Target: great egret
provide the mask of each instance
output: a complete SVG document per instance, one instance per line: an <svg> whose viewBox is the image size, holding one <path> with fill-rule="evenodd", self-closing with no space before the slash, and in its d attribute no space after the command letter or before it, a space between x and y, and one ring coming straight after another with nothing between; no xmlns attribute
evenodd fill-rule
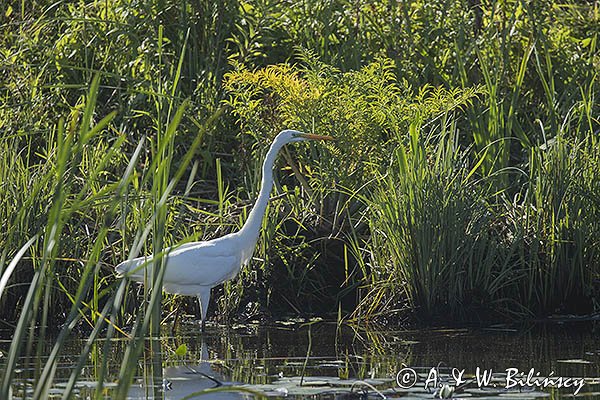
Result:
<svg viewBox="0 0 600 400"><path fill-rule="evenodd" d="M244 225L239 231L212 240L189 243L166 250L163 263L164 269L163 286L164 292L198 297L201 309L201 325L204 330L211 293L211 288L235 277L243 266L249 263L258 239L262 222L273 185L273 166L280 149L288 143L309 140L333 140L331 136L309 134L293 130L284 130L278 134L271 145L263 163L261 188L257 200ZM115 267L119 276L125 276L143 284L145 276L152 276L152 255L124 261Z"/></svg>

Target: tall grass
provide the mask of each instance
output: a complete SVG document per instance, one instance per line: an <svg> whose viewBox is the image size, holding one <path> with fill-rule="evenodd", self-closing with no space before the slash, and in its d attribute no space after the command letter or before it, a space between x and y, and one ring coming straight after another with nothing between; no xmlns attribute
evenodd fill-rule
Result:
<svg viewBox="0 0 600 400"><path fill-rule="evenodd" d="M32 192L47 193L47 207L43 209L43 224L38 231L21 232L39 240L28 242L33 245L29 250L33 262L17 265L17 271L33 269L33 276L15 329L14 336L5 365L1 390L2 397L7 398L17 362L22 353L41 356L42 343L35 341L35 337L44 337L48 325L52 299L57 296L57 291L64 291L71 303L67 324L63 329L51 354L44 366L36 368L36 374L40 380L34 392L34 397L43 397L49 388L55 369L56 358L65 339L85 313L80 313L84 308L83 303L89 300L90 288L102 265L100 261L104 241L108 232L108 227L101 227L95 232L98 240L89 246L86 258L73 261L82 263L78 274L80 278L75 291L67 291L62 281L68 261L62 255L65 243L62 239L65 230L77 230L84 227L79 221L80 216L88 212L93 204L102 204L106 196L117 191L121 183L117 181L96 191L93 186L117 153L125 138L121 136L109 147L102 157L96 157L91 165L85 162L91 150L89 144L96 140L103 140L102 134L115 115L111 113L96 124L92 124L93 113L99 81L95 79L81 114L76 111L67 126L61 121L56 129L54 143L48 143L48 151L45 163L33 164L18 172L29 178L25 181L13 180L4 181L9 185L27 182ZM21 215L31 211L30 203L16 204L13 221L18 222ZM115 211L114 204L107 203L102 206L108 217ZM82 169L87 172L88 181L76 181ZM2 156L5 164L13 157L13 152L3 152ZM17 190L28 190L26 185ZM8 269L3 274L10 274L12 270Z"/></svg>
<svg viewBox="0 0 600 400"><path fill-rule="evenodd" d="M521 275L511 262L511 255L516 249L512 243L504 243L497 231L501 222L497 220L490 201L492 197L487 182L468 178L475 172L469 165L469 153L458 148L456 126L442 126L441 138L433 144L412 140L407 151L400 145L396 150L391 164L386 174L375 181L369 194L365 196L370 212L371 241L370 248L374 257L368 290L360 307L366 317L385 311L389 314L405 301L424 318L446 318L449 314L463 320L473 317L485 319L483 313L491 313L512 306L506 296L509 288ZM413 126L412 135L416 134L418 127Z"/></svg>
<svg viewBox="0 0 600 400"><path fill-rule="evenodd" d="M125 282L106 282L101 273L106 264L103 260L107 253L106 246L115 246L114 222L120 212L126 217L128 208L122 209L123 199L135 179L136 171L146 142L142 139L128 160L121 177L109 178L115 174L110 170L121 157L121 150L128 136L121 133L114 137L114 112L93 124L94 113L100 80L97 76L91 84L88 95L81 102L81 112L75 111L67 125L61 121L56 129L56 143L47 143L50 150L44 164L33 164L27 169L13 171L28 177L23 181L6 176L8 186L23 182L32 185L30 190L42 193L48 187L48 207L44 215L45 223L37 232L31 232L32 237L3 272L2 282L7 283L12 273L22 273L33 266L33 275L14 333L14 337L5 363L0 396L8 399L17 363L21 358L40 357L52 313L56 310L52 298L65 296L70 304L64 323L47 358L33 370L34 385L33 398L46 398L53 384L57 363L66 340L77 326L88 325L91 330L88 341L63 395L65 399L70 398L76 382L88 360L88 355L102 331L109 340L117 330L117 312L124 296ZM173 103L168 101L173 112L165 126L157 126L159 140L148 168L152 185L147 193L144 187L139 188L136 197L145 199L152 207L141 206L140 210L150 210L145 223L138 228L132 256L139 252L148 236L154 237L153 250L158 254L166 244L163 240L167 219L166 208L170 194L183 176L199 145L206 129L202 126L199 133L173 173L168 170L174 163L173 153L169 151L185 111L185 103L175 110ZM155 337L160 334L162 273L148 281L148 304L140 309L125 352L117 392L119 396L124 397L137 369L137 361L144 350L147 336ZM69 233L90 231L93 238L89 246L74 258L67 255L74 250L69 247ZM12 211L13 223L19 222L22 214L32 210L28 202L13 205L6 202L3 207L13 206L17 209ZM107 372L106 362L100 359L97 394L100 395ZM98 141L103 152L101 157L89 157L98 150L89 145ZM12 152L4 151L2 157L5 164L14 156ZM24 264L23 252L29 253L33 262ZM160 357L153 365L157 366L155 373L162 372ZM103 351L110 351L111 342L106 340ZM90 217L96 217L93 227L87 226ZM77 285L74 291L69 280L76 278ZM160 348L151 353L156 357L161 355ZM10 284L1 294L2 298L11 288ZM102 143L113 142L103 149Z"/></svg>
<svg viewBox="0 0 600 400"><path fill-rule="evenodd" d="M533 305L534 312L576 310L591 312L594 308L593 301L594 280L598 278L599 255L597 250L598 240L598 191L600 187L598 180L598 142L594 133L582 128L575 137L569 134L569 124L565 120L564 131L547 143L530 153L530 178L524 194L524 207L515 209L516 217L522 221L522 230L526 244L523 250L523 257L528 266L527 273L528 286L522 288L522 303Z"/></svg>

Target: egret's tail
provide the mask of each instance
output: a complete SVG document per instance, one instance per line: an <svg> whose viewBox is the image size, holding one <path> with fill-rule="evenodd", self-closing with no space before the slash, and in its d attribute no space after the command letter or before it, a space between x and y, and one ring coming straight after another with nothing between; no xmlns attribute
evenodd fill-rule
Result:
<svg viewBox="0 0 600 400"><path fill-rule="evenodd" d="M129 269L128 263L129 265L129 260L127 261L122 262L115 267L115 271L117 275L117 277L121 278L124 277Z"/></svg>
<svg viewBox="0 0 600 400"><path fill-rule="evenodd" d="M141 271L138 271L143 268L137 268L146 262L148 258L142 257L141 258L137 258L129 260L124 261L117 265L115 268L116 273L119 278L127 276L132 275L132 276L139 275Z"/></svg>

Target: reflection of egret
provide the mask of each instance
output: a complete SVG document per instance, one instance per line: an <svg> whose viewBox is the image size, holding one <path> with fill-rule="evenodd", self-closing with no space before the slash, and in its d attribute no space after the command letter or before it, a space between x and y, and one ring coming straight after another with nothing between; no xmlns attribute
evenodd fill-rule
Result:
<svg viewBox="0 0 600 400"><path fill-rule="evenodd" d="M163 287L166 292L170 293L193 296L198 296L201 308L202 329L207 317L207 310L210 299L211 288L235 277L242 266L248 263L251 258L259 235L263 217L265 213L273 183L273 167L277 154L282 147L288 143L312 139L317 140L332 140L332 137L304 133L292 130L284 130L276 136L267 154L263 164L261 189L257 200L247 220L241 230L213 240L189 243L168 250L164 258L164 270ZM144 282L146 276L152 276L151 269L153 265L152 256L137 258L120 263L116 268L117 273L131 278L139 282Z"/></svg>
<svg viewBox="0 0 600 400"><path fill-rule="evenodd" d="M205 341L202 339L201 346L201 357L198 365L177 367L168 367L164 369L165 378L168 379L183 375L199 375L208 379L214 383L212 387L218 387L223 385L223 377L214 371L212 369L209 361L208 348Z"/></svg>
<svg viewBox="0 0 600 400"><path fill-rule="evenodd" d="M208 359L208 354L206 342L202 340L201 347L201 359L197 365L189 365L174 367L168 367L163 370L164 375L164 379L170 383L170 389L165 393L167 399L180 399L193 393L223 385L226 386L233 385L225 380L227 379L212 369ZM230 391L224 391L226 392L210 393L210 399L239 399L246 398L238 392Z"/></svg>
<svg viewBox="0 0 600 400"><path fill-rule="evenodd" d="M204 390L214 388L219 385L227 386L234 385L220 374L212 369L208 359L207 344L202 340L201 347L201 359L198 364L163 368L163 377L164 398L167 400L174 399L181 399ZM245 399L249 398L239 392L233 391L228 391L212 393L206 397L212 400ZM128 392L127 399L131 400L136 399L146 399L146 392L147 388L132 386ZM143 381L150 381L148 378Z"/></svg>

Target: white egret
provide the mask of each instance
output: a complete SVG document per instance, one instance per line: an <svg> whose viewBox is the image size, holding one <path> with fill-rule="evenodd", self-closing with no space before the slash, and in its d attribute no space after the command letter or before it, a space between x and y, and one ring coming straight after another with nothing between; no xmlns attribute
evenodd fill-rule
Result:
<svg viewBox="0 0 600 400"><path fill-rule="evenodd" d="M165 292L198 297L200 304L202 329L204 329L211 292L211 288L235 277L243 266L249 263L258 239L262 222L273 185L273 166L280 149L288 143L309 140L334 140L329 136L309 134L293 130L284 130L278 134L271 145L263 163L261 188L255 204L242 228L238 231L212 240L189 243L167 250L163 260L164 271L163 288ZM119 276L125 276L143 284L145 276L152 276L151 270L153 265L152 256L145 256L125 261L116 266L116 271Z"/></svg>

